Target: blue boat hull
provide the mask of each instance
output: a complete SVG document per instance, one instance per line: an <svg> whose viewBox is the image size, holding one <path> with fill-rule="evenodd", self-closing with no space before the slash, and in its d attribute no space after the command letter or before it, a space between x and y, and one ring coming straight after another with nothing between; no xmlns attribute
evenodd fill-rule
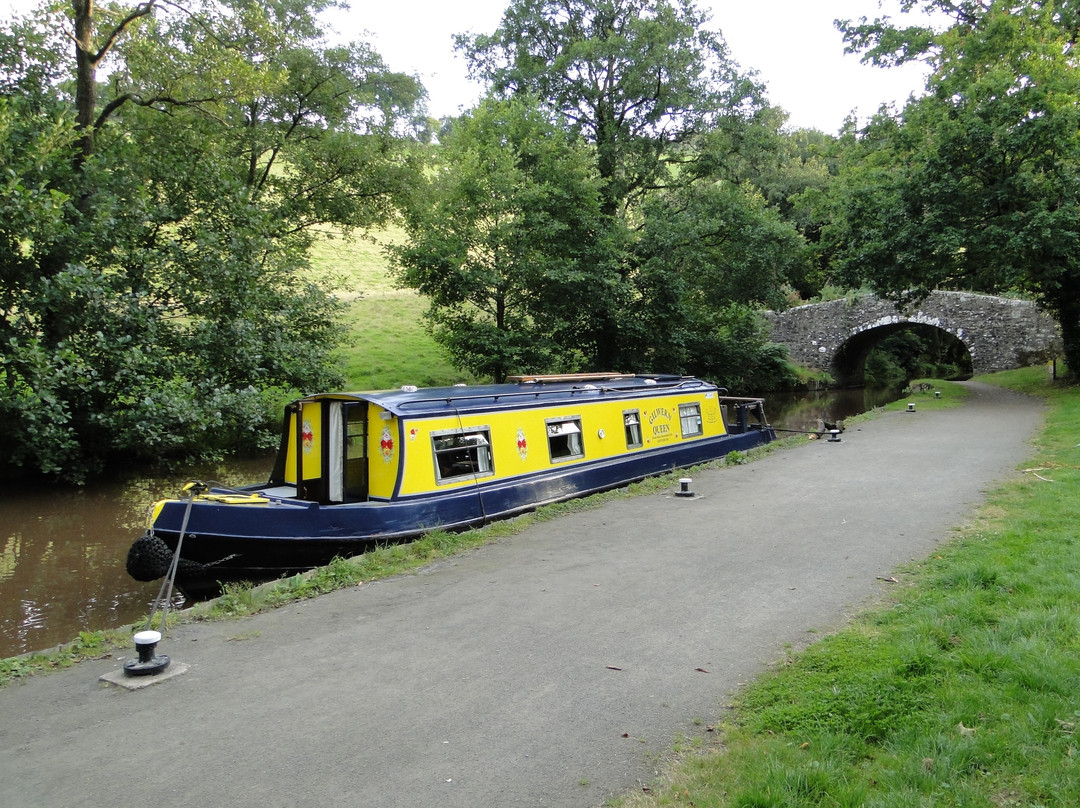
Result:
<svg viewBox="0 0 1080 808"><path fill-rule="evenodd" d="M464 489L385 502L373 501L328 505L274 497L265 505L224 504L201 499L167 502L156 520L153 532L136 542L128 556L128 571L139 580L152 580L165 574L161 567L175 553L183 531L176 585L190 597L212 596L220 591L221 584L238 581L265 581L326 565L335 558L355 556L379 545L405 541L434 529L459 530L504 518L545 505L613 488L654 475L715 460L734 450L746 451L772 440L776 436L768 426L650 452L548 470L531 476L485 481Z"/></svg>

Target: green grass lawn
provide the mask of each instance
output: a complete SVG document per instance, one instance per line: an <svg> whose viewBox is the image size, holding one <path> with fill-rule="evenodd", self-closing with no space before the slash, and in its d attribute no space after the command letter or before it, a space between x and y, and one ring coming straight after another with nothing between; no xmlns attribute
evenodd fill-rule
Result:
<svg viewBox="0 0 1080 808"><path fill-rule="evenodd" d="M318 280L328 284L348 299L357 295L374 295L398 292L391 278L386 253L387 246L397 243L404 237L398 229L390 228L363 235L343 236L330 228L321 229L309 254L313 276Z"/></svg>
<svg viewBox="0 0 1080 808"><path fill-rule="evenodd" d="M712 747L683 752L661 783L617 801L621 806L728 806L743 808L791 806L988 806L1080 806L1080 620L1080 496L1080 389L1050 386L1043 367L992 376L985 380L1046 397L1051 407L1027 474L992 492L975 525L927 559L903 570L908 585L888 604L806 649L741 693L732 715L717 719Z"/></svg>
<svg viewBox="0 0 1080 808"><path fill-rule="evenodd" d="M471 374L456 369L445 354L426 331L423 320L424 304L421 298L412 292L401 291L357 299L348 302L347 319L347 337L338 352L341 369L347 380L346 388L350 390L375 390L396 388L407 383L422 386L437 386L477 381Z"/></svg>
<svg viewBox="0 0 1080 808"><path fill-rule="evenodd" d="M316 278L330 285L346 304L345 318L346 336L338 351L339 366L346 379L345 388L352 391L391 389L404 385L435 386L477 381L473 376L456 368L426 330L423 317L427 305L416 293L394 286L385 252L386 247L402 237L400 231L388 229L370 236L345 238L331 231L324 231L314 244L311 254L312 272Z"/></svg>

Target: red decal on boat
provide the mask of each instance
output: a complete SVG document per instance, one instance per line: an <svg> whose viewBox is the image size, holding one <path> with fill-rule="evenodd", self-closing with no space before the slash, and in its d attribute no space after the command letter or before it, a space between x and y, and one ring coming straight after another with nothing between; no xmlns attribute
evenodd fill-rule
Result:
<svg viewBox="0 0 1080 808"><path fill-rule="evenodd" d="M380 442L381 452L384 458L384 461L389 462L393 456L394 443L388 427L384 427Z"/></svg>

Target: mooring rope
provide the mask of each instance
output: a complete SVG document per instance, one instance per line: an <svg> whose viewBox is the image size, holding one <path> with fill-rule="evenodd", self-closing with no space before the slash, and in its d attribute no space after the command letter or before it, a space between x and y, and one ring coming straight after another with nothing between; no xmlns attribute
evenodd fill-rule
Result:
<svg viewBox="0 0 1080 808"><path fill-rule="evenodd" d="M186 532L192 506L197 495L206 489L206 485L198 481L191 481L183 486L182 495L188 499L175 551L172 558L169 569L162 583L148 616L146 629L151 629L153 618L160 606L162 611L161 626L161 633L165 634L168 609L179 564L181 549Z"/></svg>

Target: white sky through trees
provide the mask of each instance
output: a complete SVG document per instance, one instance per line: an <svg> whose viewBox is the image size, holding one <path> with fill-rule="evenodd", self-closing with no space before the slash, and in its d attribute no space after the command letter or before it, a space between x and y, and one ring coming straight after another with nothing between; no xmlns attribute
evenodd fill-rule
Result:
<svg viewBox="0 0 1080 808"><path fill-rule="evenodd" d="M886 0L879 10L878 0L771 0L767 3L754 3L743 0L698 0L698 7L712 14L711 28L721 31L735 59L743 68L756 70L767 86L769 101L790 113L789 127L815 128L834 135L853 110L863 122L885 101L901 107L911 92L921 92L926 73L919 65L885 70L860 64L858 55L844 54L843 38L832 22L836 19L873 18L882 14L899 16L899 0ZM433 116L453 115L476 100L480 88L466 78L465 60L453 53L453 33L491 33L497 26L509 0L471 0L467 3L451 3L441 0L351 0L351 12L333 15L334 24L341 32L370 30L372 43L394 70L418 74L430 94L429 109Z"/></svg>
<svg viewBox="0 0 1080 808"><path fill-rule="evenodd" d="M767 86L770 102L790 113L789 127L815 128L834 135L852 111L864 122L884 102L901 107L910 93L922 91L925 71L920 67L882 69L861 65L857 55L844 54L841 36L833 24L834 19L874 18L884 13L898 17L899 0L862 0L770 0L766 4L739 0L697 0L698 7L712 14L711 28L721 31L735 59L743 68L756 70ZM417 74L429 92L429 113L436 117L453 115L475 103L480 87L467 79L465 61L452 50L454 33L492 33L510 0L470 0L456 3L445 0L349 0L349 11L330 11L324 18L346 39L368 39L394 71ZM0 18L37 6L36 0L8 0L8 10L0 10Z"/></svg>

